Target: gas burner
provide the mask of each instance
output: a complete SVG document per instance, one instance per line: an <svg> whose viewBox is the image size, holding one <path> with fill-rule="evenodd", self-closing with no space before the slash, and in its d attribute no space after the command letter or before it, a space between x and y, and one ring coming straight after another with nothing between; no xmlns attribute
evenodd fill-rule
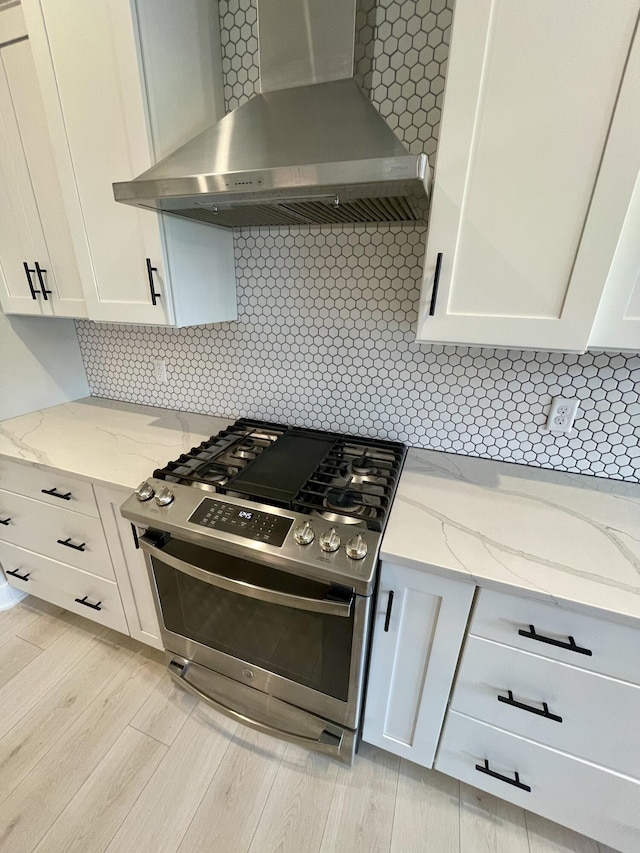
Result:
<svg viewBox="0 0 640 853"><path fill-rule="evenodd" d="M228 468L227 471L208 471L203 475L208 483L218 485L222 485L228 482L230 476L232 472Z"/></svg>
<svg viewBox="0 0 640 853"><path fill-rule="evenodd" d="M372 464L368 458L363 456L359 459L345 462L340 469L340 478L344 481L343 485L349 484L359 486L365 484L378 484L383 485L387 482L387 478Z"/></svg>
<svg viewBox="0 0 640 853"><path fill-rule="evenodd" d="M350 465L351 469L354 474L363 475L372 474L376 470L371 460L367 457L366 452L361 456L350 461Z"/></svg>
<svg viewBox="0 0 640 853"><path fill-rule="evenodd" d="M316 515L334 523L355 524L360 524L367 519L376 517L376 506L367 502L376 499L358 492L336 488L331 488L322 499L322 507L315 510Z"/></svg>
<svg viewBox="0 0 640 853"><path fill-rule="evenodd" d="M231 455L233 458L250 460L255 458L257 454L262 448L262 446L258 446L252 439L249 438L233 448Z"/></svg>
<svg viewBox="0 0 640 853"><path fill-rule="evenodd" d="M331 510L353 513L357 512L362 507L363 499L363 495L354 491L335 488L331 488L323 499L323 506Z"/></svg>
<svg viewBox="0 0 640 853"><path fill-rule="evenodd" d="M218 491L218 489L226 485L229 480L238 470L228 467L206 467L198 471L198 480L190 484L205 491Z"/></svg>

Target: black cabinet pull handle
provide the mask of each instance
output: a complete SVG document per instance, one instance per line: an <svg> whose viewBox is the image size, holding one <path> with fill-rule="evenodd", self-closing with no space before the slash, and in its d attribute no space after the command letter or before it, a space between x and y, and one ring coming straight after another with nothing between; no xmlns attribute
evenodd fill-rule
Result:
<svg viewBox="0 0 640 853"><path fill-rule="evenodd" d="M534 625L530 625L528 631L521 629L518 632L520 636L526 637L540 642L569 650L583 655L592 656L592 651L586 648L578 646L572 636L568 636L568 642L547 637L536 632Z"/></svg>
<svg viewBox="0 0 640 853"><path fill-rule="evenodd" d="M429 316L433 316L435 312L441 268L443 254L438 252L437 257L436 264L429 311Z"/></svg>
<svg viewBox="0 0 640 853"><path fill-rule="evenodd" d="M28 582L30 576L30 572L25 575L21 575L18 570L9 570L7 569L5 573L14 577L22 581Z"/></svg>
<svg viewBox="0 0 640 853"><path fill-rule="evenodd" d="M35 269L29 269L27 262L23 262L23 265L27 279L32 299L37 301L37 295L41 292L34 288L33 283L31 277L31 273L35 273Z"/></svg>
<svg viewBox="0 0 640 853"><path fill-rule="evenodd" d="M0 524L4 525L6 526L10 524L11 520L10 516L5 519L0 519Z"/></svg>
<svg viewBox="0 0 640 853"><path fill-rule="evenodd" d="M157 303L157 299L161 298L161 294L156 291L154 286L153 273L159 271L154 267L152 266L150 258L146 258L146 262L149 285L152 303L155 307Z"/></svg>
<svg viewBox="0 0 640 853"><path fill-rule="evenodd" d="M135 525L131 522L131 526L134 543L136 549L138 550L140 549L139 540L138 534Z"/></svg>
<svg viewBox="0 0 640 853"><path fill-rule="evenodd" d="M388 600L385 618L384 627L384 631L387 632L389 631L390 621L392 611L394 595L394 591L389 591L388 596Z"/></svg>
<svg viewBox="0 0 640 853"><path fill-rule="evenodd" d="M65 540L57 539L57 543L68 547L78 551L85 551L85 547L86 543L83 543L79 545L72 544L70 536Z"/></svg>
<svg viewBox="0 0 640 853"><path fill-rule="evenodd" d="M42 294L45 301L48 301L48 296L53 292L47 289L42 274L47 272L47 269L42 269L37 261L35 263L35 269L41 289Z"/></svg>
<svg viewBox="0 0 640 853"><path fill-rule="evenodd" d="M518 701L514 699L513 692L508 689L508 696L497 695L498 701L537 715L542 716L548 719L562 723L563 719L561 716L551 713L546 702L542 702L543 710Z"/></svg>
<svg viewBox="0 0 640 853"><path fill-rule="evenodd" d="M42 493L62 499L67 501L71 499L72 493L70 492L64 493L58 492L55 486L50 489L45 490L45 489L41 490Z"/></svg>
<svg viewBox="0 0 640 853"><path fill-rule="evenodd" d="M483 765L476 764L475 769L480 772L502 781L527 792L531 792L531 787L521 782L520 781L519 773L514 770L514 778L508 777L490 769L489 762L486 758Z"/></svg>
<svg viewBox="0 0 640 853"><path fill-rule="evenodd" d="M98 604L92 604L87 600L88 596L85 595L83 598L75 598L74 600L78 603L98 611L102 610L101 604L102 604L101 600L96 603Z"/></svg>

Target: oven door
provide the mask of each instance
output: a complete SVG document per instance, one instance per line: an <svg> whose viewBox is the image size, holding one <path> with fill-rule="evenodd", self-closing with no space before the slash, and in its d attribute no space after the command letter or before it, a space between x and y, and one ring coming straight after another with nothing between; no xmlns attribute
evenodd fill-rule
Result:
<svg viewBox="0 0 640 853"><path fill-rule="evenodd" d="M355 730L358 726L364 676L367 629L372 599L355 595L353 591L293 575L263 563L216 551L171 537L155 545L147 535L139 540L147 556L165 649L187 660L276 698Z"/></svg>

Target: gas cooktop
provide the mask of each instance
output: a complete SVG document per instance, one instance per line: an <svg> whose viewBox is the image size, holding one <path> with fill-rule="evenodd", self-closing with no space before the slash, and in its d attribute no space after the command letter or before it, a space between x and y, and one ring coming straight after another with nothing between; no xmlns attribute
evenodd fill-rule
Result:
<svg viewBox="0 0 640 853"><path fill-rule="evenodd" d="M266 504L325 519L333 523L358 525L373 531L383 531L407 449L400 443L356 437L244 419L240 419L227 429L154 472L154 478L172 483Z"/></svg>
<svg viewBox="0 0 640 853"><path fill-rule="evenodd" d="M167 543L172 538L246 559L259 561L311 578L347 585L365 596L373 592L380 544L406 453L403 444L243 419L156 471L121 508L122 515L147 529L146 537Z"/></svg>

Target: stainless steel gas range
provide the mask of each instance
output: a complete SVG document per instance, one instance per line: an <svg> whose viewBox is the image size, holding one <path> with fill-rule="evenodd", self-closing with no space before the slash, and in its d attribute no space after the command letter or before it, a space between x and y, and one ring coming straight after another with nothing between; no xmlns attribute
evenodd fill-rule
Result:
<svg viewBox="0 0 640 853"><path fill-rule="evenodd" d="M188 691L247 725L352 763L359 732L380 542L406 453L404 445L243 419L152 475L122 507L123 515L145 530L139 541L144 550L171 676Z"/></svg>

